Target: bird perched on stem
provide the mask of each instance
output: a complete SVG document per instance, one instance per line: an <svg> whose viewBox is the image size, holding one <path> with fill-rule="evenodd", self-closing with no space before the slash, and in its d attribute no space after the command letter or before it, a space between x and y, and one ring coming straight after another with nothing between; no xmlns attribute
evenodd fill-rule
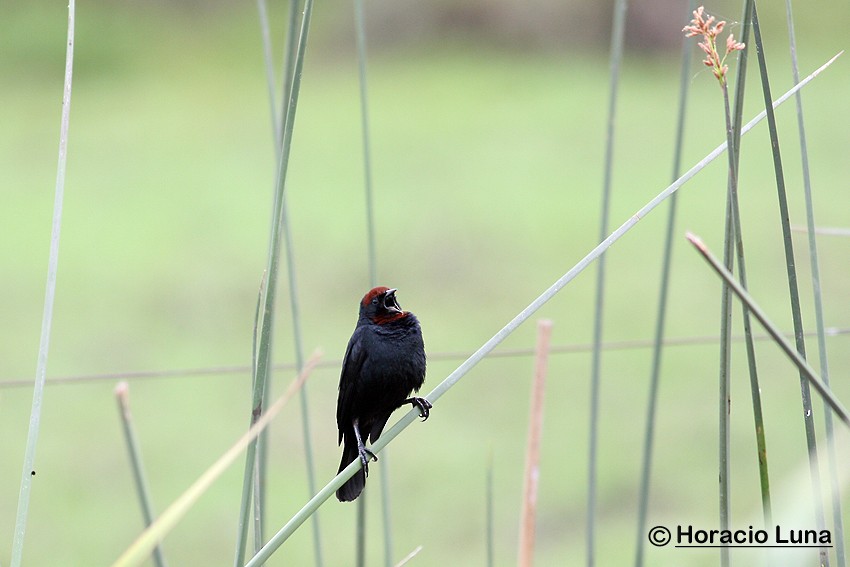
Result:
<svg viewBox="0 0 850 567"><path fill-rule="evenodd" d="M417 408L424 422L428 417L432 404L423 397L408 397L423 386L426 370L426 358L420 324L414 314L402 310L396 299L396 290L385 287L374 287L361 300L357 324L346 349L341 371L337 409L339 441L344 446L339 472L357 458L363 466L356 474L337 490L336 495L340 501L352 501L358 497L364 488L370 460L378 457L364 445L366 441L376 442L393 411L408 403Z"/></svg>

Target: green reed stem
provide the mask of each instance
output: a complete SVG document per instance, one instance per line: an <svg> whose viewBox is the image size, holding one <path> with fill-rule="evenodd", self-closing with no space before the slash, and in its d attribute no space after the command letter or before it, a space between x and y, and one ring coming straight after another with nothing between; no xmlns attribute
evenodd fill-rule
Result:
<svg viewBox="0 0 850 567"><path fill-rule="evenodd" d="M292 87L288 97L287 111L284 115L284 124L274 198L273 217L267 268L268 282L263 304L262 321L257 359L257 374L254 380L254 388L250 423L254 425L263 413L266 385L271 369L271 340L280 260L281 240L285 215L285 201L284 197L291 145L307 39L313 4L312 0L306 0L302 19L293 75ZM254 438L247 447L239 521L235 565L239 567L244 561L253 476L253 467L255 463L257 442Z"/></svg>
<svg viewBox="0 0 850 567"><path fill-rule="evenodd" d="M809 250L818 350L821 376L825 384L829 386L829 369L824 328L823 309L816 232L807 146L801 96L799 91L795 97L800 143ZM824 412L829 473L833 512L834 534L845 534L843 523L837 453L835 445L832 411L825 405ZM791 4L791 0L786 0L786 6L793 79L795 84L799 82L796 42ZM847 563L844 536L839 536L835 540L836 559L839 567L846 567Z"/></svg>
<svg viewBox="0 0 850 567"><path fill-rule="evenodd" d="M652 361L640 485L639 494L635 565L639 567L643 566L646 537L651 468L654 444L654 433L662 352L664 340L669 283L672 260L672 246L676 215L677 194L673 194L670 199L663 252L658 309L652 354ZM683 41L682 46L678 109L674 148L672 179L677 179L680 173L687 99L690 82L691 57L690 42ZM687 21L695 7L695 0L688 0Z"/></svg>
<svg viewBox="0 0 850 567"><path fill-rule="evenodd" d="M367 248L370 287L377 287L377 262L372 174L367 72L366 28L363 4L363 0L354 0L354 17L360 98L366 212ZM391 502L389 487L389 460L387 454L379 461L381 501L384 553L384 562L387 567L392 567L394 546L392 533ZM366 510L368 491L357 500L357 514L356 549L357 565L361 567L365 564Z"/></svg>
<svg viewBox="0 0 850 567"><path fill-rule="evenodd" d="M733 275L717 260L698 236L688 233L687 238L715 271L730 287L733 293L743 302L747 304L749 310L783 351L792 361L829 406L844 423L850 428L850 413L814 370L772 322L745 289L735 280Z"/></svg>
<svg viewBox="0 0 850 567"><path fill-rule="evenodd" d="M69 0L65 67L56 182L55 187L51 237L41 331L29 425L22 470L22 474L11 553L11 567L20 567L22 558L32 485L35 474L35 453L39 434L53 313L58 267L58 257L64 194L70 109L72 89L75 33L75 0Z"/></svg>
<svg viewBox="0 0 850 567"><path fill-rule="evenodd" d="M586 562L589 567L593 567L595 560L595 538L598 452L599 410L602 332L604 304L605 260L604 256L598 260L595 297L591 378L588 472L588 486L586 524ZM612 180L614 139L618 90L627 7L627 0L616 0L614 7L610 55L609 100L607 115L606 138L602 200L600 215L600 240L604 240L609 231L610 196Z"/></svg>
<svg viewBox="0 0 850 567"><path fill-rule="evenodd" d="M485 516L486 548L486 563L487 567L494 567L495 554L494 549L494 476L493 453L492 448L489 453L486 467L485 490Z"/></svg>
<svg viewBox="0 0 850 567"><path fill-rule="evenodd" d="M774 112L770 104L771 98L768 74L756 7L753 2L753 28L757 51L761 79L774 162L774 167L780 211L780 223L782 229L791 308L796 348L802 358L806 358L805 343L796 270L783 169ZM822 530L825 525L825 518L820 481L820 468L818 459L817 442L809 382L801 371L800 380L804 424L807 442L816 526ZM823 547L819 549L820 565L828 567L830 562L827 548Z"/></svg>
<svg viewBox="0 0 850 567"><path fill-rule="evenodd" d="M134 480L142 511L144 523L146 527L150 526L154 520L153 506L141 456L141 451L135 431L129 405L129 388L127 382L120 382L115 389L115 393L131 464ZM164 567L166 564L162 550L160 545L156 545L152 553L154 562L157 567Z"/></svg>
<svg viewBox="0 0 850 567"><path fill-rule="evenodd" d="M288 402L298 389L302 387L318 361L320 353L316 352L308 361L303 372L291 383L283 395L269 407L235 443L223 454L189 487L156 518L154 522L143 531L112 565L112 567L134 567L144 563L157 544L165 538L210 487L270 423Z"/></svg>

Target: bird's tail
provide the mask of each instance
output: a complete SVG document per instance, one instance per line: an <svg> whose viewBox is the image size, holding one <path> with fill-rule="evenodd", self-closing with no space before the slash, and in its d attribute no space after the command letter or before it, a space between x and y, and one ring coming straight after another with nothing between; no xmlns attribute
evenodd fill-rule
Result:
<svg viewBox="0 0 850 567"><path fill-rule="evenodd" d="M346 502L355 500L361 493L365 487L366 477L365 471L361 468L355 474L355 475L344 484L336 491L336 495L339 501ZM338 472L340 472L350 464L351 462L360 458L356 440L353 435L349 436L345 435L343 452Z"/></svg>

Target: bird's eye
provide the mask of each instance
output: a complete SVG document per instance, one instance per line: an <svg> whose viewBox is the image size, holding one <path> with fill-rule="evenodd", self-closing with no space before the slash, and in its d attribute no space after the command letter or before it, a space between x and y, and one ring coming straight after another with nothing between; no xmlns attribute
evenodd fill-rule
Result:
<svg viewBox="0 0 850 567"><path fill-rule="evenodd" d="M371 302L373 305L377 305L378 301L378 298L376 297L374 298L373 298Z"/></svg>

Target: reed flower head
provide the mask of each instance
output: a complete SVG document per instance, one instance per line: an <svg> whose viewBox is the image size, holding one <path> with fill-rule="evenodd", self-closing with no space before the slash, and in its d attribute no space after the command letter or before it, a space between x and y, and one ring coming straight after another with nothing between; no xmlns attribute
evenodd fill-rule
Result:
<svg viewBox="0 0 850 567"><path fill-rule="evenodd" d="M734 51L739 51L745 49L745 44L736 41L731 33L727 36L725 52L721 58L717 48L717 38L726 26L726 21L716 21L715 17L705 13L704 7L700 6L693 14L693 18L689 24L682 29L686 37L701 37L702 41L697 44L706 56L702 63L712 68L714 75L722 86L725 85L728 67L725 63L726 57Z"/></svg>

